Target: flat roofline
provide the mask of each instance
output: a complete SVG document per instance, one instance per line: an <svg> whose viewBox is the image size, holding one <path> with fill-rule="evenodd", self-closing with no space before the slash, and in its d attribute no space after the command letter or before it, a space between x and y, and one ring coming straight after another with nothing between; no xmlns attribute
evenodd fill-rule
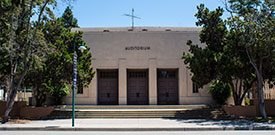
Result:
<svg viewBox="0 0 275 135"><path fill-rule="evenodd" d="M134 27L134 30L132 30L132 27L89 27L85 28L72 28L72 32L78 31L89 32L110 32L117 31L115 32L126 31L145 31L159 31L157 32L164 31L190 31L197 32L201 31L202 28L200 27Z"/></svg>

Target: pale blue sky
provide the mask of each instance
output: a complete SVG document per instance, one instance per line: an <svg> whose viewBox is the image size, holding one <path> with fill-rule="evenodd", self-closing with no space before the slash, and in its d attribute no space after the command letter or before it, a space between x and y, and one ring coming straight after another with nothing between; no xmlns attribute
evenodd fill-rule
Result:
<svg viewBox="0 0 275 135"><path fill-rule="evenodd" d="M131 14L131 9L134 8L135 10L135 15L140 17L142 19L135 19L135 26L141 26L180 27L195 27L196 17L195 19L194 15L197 11L196 6L203 2L211 11L219 6L223 7L222 0L76 0L71 3L74 16L78 19L78 23L80 27L131 27L131 18L122 15L125 14ZM56 16L61 16L65 8L68 4L58 0L58 6L55 12Z"/></svg>

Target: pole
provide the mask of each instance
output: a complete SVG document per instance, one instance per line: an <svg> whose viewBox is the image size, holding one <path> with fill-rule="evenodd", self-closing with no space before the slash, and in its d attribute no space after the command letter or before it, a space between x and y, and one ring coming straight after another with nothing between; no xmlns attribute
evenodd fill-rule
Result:
<svg viewBox="0 0 275 135"><path fill-rule="evenodd" d="M74 54L73 59L73 83L72 87L73 91L72 96L72 127L74 127L75 123L74 125L75 117L75 87L77 84L77 55L75 49L75 43L76 39L80 38L82 38L78 36L74 38L74 43L73 50ZM85 46L84 48L84 43L82 40L82 46L78 48L81 52L87 48Z"/></svg>
<svg viewBox="0 0 275 135"><path fill-rule="evenodd" d="M132 30L134 30L134 9L132 7Z"/></svg>
<svg viewBox="0 0 275 135"><path fill-rule="evenodd" d="M75 93L74 95L75 92L75 88L73 84L73 96L72 100L73 104L72 111L72 127L74 127L75 111Z"/></svg>
<svg viewBox="0 0 275 135"><path fill-rule="evenodd" d="M73 62L73 78L72 93L73 91L72 96L72 127L74 127L75 123L74 125L75 117L75 87L76 83L77 79L76 81L77 71L77 58L75 50L75 42L77 38L78 38L80 37L76 37L74 40L73 53L74 51Z"/></svg>

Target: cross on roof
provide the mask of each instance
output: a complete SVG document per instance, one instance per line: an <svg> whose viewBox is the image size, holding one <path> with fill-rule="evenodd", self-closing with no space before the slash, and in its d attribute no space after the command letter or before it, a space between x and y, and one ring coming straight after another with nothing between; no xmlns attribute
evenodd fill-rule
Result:
<svg viewBox="0 0 275 135"><path fill-rule="evenodd" d="M124 14L124 16L127 16L132 18L132 31L134 28L134 19L141 19L141 18L134 15L134 8L132 8L132 14Z"/></svg>

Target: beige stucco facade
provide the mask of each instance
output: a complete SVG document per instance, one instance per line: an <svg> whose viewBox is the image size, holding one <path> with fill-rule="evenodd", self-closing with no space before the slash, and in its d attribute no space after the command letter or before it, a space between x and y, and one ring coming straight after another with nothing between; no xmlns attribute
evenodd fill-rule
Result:
<svg viewBox="0 0 275 135"><path fill-rule="evenodd" d="M207 104L212 102L211 96L207 93L208 85L202 89L199 89L198 93L193 93L193 85L191 79L191 72L189 71L181 58L183 51L187 52L189 48L186 44L187 40L192 40L193 43L203 46L199 40L199 34L200 28L174 28L145 27L137 28L132 31L125 27L126 28L75 28L71 31L83 31L83 37L93 56L92 65L95 71L105 69L116 69L118 72L118 105L127 105L127 70L136 69L134 70L144 69L148 71L149 105L156 105L158 100L158 86L157 71L161 69L172 69L177 71L178 87L178 104ZM98 105L98 74L96 73L89 87L90 88L85 88L82 94L76 93L76 104L93 105ZM65 97L66 104L72 104L72 95Z"/></svg>

